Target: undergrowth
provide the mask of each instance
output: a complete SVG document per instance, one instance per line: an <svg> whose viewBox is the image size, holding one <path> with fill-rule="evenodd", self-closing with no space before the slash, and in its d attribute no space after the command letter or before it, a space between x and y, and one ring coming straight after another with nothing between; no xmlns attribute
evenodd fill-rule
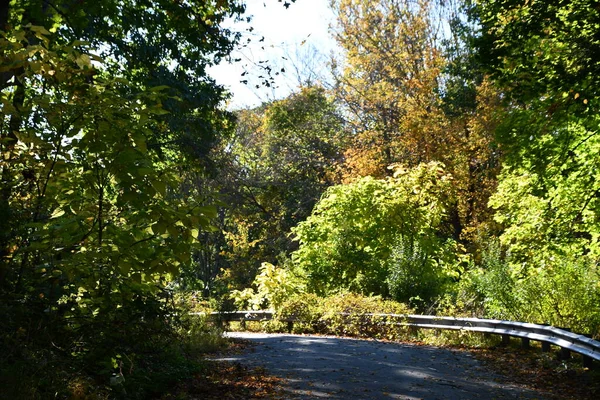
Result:
<svg viewBox="0 0 600 400"><path fill-rule="evenodd" d="M169 313L150 313L146 307L144 316L124 315L103 321L95 325L90 324L78 330L55 321L52 315L35 319L33 313L23 308L18 314L13 306L10 314L6 314L0 330L0 398L13 400L62 399L145 399L154 398L168 392L180 382L191 378L206 367L202 354L224 348L227 344L219 329L202 317L189 315L189 307L172 308Z"/></svg>

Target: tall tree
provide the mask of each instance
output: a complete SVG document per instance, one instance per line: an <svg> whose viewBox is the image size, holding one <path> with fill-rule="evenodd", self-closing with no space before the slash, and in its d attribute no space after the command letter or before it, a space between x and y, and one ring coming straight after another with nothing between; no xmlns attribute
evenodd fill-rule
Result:
<svg viewBox="0 0 600 400"><path fill-rule="evenodd" d="M123 96L129 96L137 91L165 85L164 92L168 92L161 104L165 111L153 116L146 145L166 159L173 152L184 151L190 164L199 163L206 165L206 155L220 135L228 129L227 114L217 107L225 94L206 74L206 66L216 62L232 48L234 34L219 27L227 16L243 11L243 7L236 2L211 2L131 1L122 2L104 1L89 3L66 1L35 0L24 2L6 2L0 14L2 25L14 31L29 24L46 27L44 37L54 43L73 43L76 48L88 42L102 60L105 73L127 79L129 84L120 86ZM12 109L19 110L27 101L26 88L20 78L24 71L14 66L3 69L0 84ZM17 140L17 132L22 129L25 119L17 113L10 116L9 126L2 131L2 153L10 153ZM14 175L8 163L2 167L3 186L0 201L4 224L10 221L8 201ZM29 35L21 37L17 40L32 40L34 45L42 39ZM7 238L0 241L0 252L7 252ZM12 230L9 226L2 226L3 238Z"/></svg>
<svg viewBox="0 0 600 400"><path fill-rule="evenodd" d="M468 23L462 2L448 1L440 4L426 0L413 1L391 0L342 0L333 3L338 23L335 37L345 52L338 81L337 93L354 130L351 143L345 154L347 180L366 175L380 177L390 173L389 166L398 162L411 166L430 161L441 161L455 177L458 192L457 202L448 216L449 234L467 243L473 243L477 232L491 217L486 201L494 189L500 154L493 140L495 113L499 105L497 94L478 70L469 50L474 27Z"/></svg>
<svg viewBox="0 0 600 400"><path fill-rule="evenodd" d="M232 118L218 107L225 93L206 76L205 67L229 51L235 37L218 26L224 18L243 9L235 2L107 1L85 2L35 0L3 2L0 11L0 52L0 151L1 190L0 195L0 315L5 322L0 329L2 368L23 357L22 348L42 349L52 358L58 355L69 365L80 360L88 360L86 367L109 376L113 371L111 358L143 352L170 330L166 285L188 260L200 229L207 229L215 212L197 191L185 190L185 179L206 163L200 156L207 153L218 137L228 134ZM19 329L27 331L27 335L14 336ZM24 367L21 378L29 374Z"/></svg>
<svg viewBox="0 0 600 400"><path fill-rule="evenodd" d="M598 73L600 64L599 12L597 2L586 0L563 2L539 1L526 2L485 0L478 2L477 14L481 22L481 35L477 40L480 62L504 94L507 110L497 134L507 154L497 192L490 201L497 210L497 219L506 228L500 239L509 252L507 276L514 278L514 297L523 301L520 309L528 319L574 326L597 333L600 325L597 308L600 249L598 238L600 214L600 178L598 174L600 154ZM526 306L531 299L537 307Z"/></svg>
<svg viewBox="0 0 600 400"><path fill-rule="evenodd" d="M508 1L482 1L478 9L482 24L482 35L478 40L481 62L505 93L510 108L498 133L507 151L507 161L503 174L504 182L494 204L502 209L518 209L531 216L535 214L522 208L525 202L514 202L504 197L511 193L516 196L532 195L547 205L539 209L544 215L541 219L546 227L541 231L538 226L536 235L548 228L548 240L557 244L561 241L583 241L591 245L595 242L593 231L598 212L598 178L595 173L599 138L597 72L600 61L600 40L595 27L600 20L595 3L590 1L577 1L566 3L556 3L541 1L524 4ZM519 231L528 224L518 224L518 213L506 214L512 228ZM546 242L535 239L539 246ZM521 179L522 186L514 186Z"/></svg>
<svg viewBox="0 0 600 400"><path fill-rule="evenodd" d="M413 165L432 159L441 136L419 126L428 120L438 120L441 116L436 112L438 99L435 93L443 61L438 44L439 31L430 18L434 12L433 3L428 0L411 1L397 0L342 0L331 3L337 16L337 28L334 36L345 53L338 83L338 94L346 108L356 133L354 145L346 154L352 175L386 175L386 166L399 161ZM436 125L442 130L443 121ZM433 128L436 124L427 124Z"/></svg>
<svg viewBox="0 0 600 400"><path fill-rule="evenodd" d="M297 246L289 237L290 229L308 217L313 207L327 187L339 182L339 172L342 156L343 139L342 122L337 109L325 90L319 87L305 87L286 98L255 109L238 111L237 132L233 140L225 145L222 154L223 173L217 176L217 185L220 189L226 204L231 206L227 209L223 227L228 244L226 250L236 282L250 284L262 262L276 263L281 254L288 255Z"/></svg>

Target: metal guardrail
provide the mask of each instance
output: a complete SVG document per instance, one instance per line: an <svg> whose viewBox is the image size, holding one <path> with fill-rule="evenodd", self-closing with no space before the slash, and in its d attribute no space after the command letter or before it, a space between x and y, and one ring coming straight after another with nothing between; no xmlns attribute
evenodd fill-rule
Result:
<svg viewBox="0 0 600 400"><path fill-rule="evenodd" d="M571 351L582 355L584 367L592 367L592 360L600 361L600 342L585 336L551 326L520 322L488 319L446 317L423 315L384 314L359 314L365 316L387 318L389 323L417 328L430 329L439 329L476 332L501 335L503 343L507 344L511 337L521 338L522 347L528 347L531 340L541 342L543 351L549 351L552 344L561 348L561 357L568 358ZM273 319L274 315L273 311L234 311L232 312L215 312L210 314L225 322L234 321L265 321ZM297 321L294 317L281 320L292 324ZM397 320L397 322L392 322L388 320ZM353 315L344 313L342 315Z"/></svg>

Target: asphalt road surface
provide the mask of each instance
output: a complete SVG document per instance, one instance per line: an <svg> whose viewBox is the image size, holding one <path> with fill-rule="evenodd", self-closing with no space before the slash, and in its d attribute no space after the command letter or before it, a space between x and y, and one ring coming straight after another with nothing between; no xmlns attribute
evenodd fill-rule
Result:
<svg viewBox="0 0 600 400"><path fill-rule="evenodd" d="M543 399L544 395L529 389L504 383L501 376L490 371L467 352L435 347L345 338L275 334L239 333L227 333L231 337L247 339L256 344L243 353L219 359L237 362L252 367L264 367L272 375L285 378L284 390L286 398L293 399L443 399Z"/></svg>

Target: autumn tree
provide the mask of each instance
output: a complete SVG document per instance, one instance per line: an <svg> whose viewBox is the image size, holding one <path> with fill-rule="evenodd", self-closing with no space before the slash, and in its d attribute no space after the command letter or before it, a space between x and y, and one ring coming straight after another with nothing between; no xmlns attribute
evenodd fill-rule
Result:
<svg viewBox="0 0 600 400"><path fill-rule="evenodd" d="M427 0L421 0L416 2L389 0L378 1L366 0L342 0L331 3L338 20L334 35L344 54L343 62L339 66L337 93L342 100L355 132L355 141L346 154L348 167L351 175L363 175L384 176L388 165L400 161L414 165L422 161L431 160L436 149L432 139L435 135L420 135L428 132L414 129L426 119L436 118L437 98L434 91L443 63L437 40L439 33L429 17L433 10L432 3Z"/></svg>
<svg viewBox="0 0 600 400"><path fill-rule="evenodd" d="M336 38L344 52L338 75L337 94L353 129L352 141L346 151L346 181L365 175L380 177L389 173L388 166L396 162L414 166L423 162L436 161L443 162L455 177L459 193L454 208L448 215L449 234L467 243L473 243L481 224L487 224L491 216L486 202L495 187L495 178L499 165L500 153L494 141L495 114L499 107L498 94L479 71L469 50L474 27L468 23L463 2L450 1L439 4L426 0L412 1L343 0L332 3L337 16Z"/></svg>

